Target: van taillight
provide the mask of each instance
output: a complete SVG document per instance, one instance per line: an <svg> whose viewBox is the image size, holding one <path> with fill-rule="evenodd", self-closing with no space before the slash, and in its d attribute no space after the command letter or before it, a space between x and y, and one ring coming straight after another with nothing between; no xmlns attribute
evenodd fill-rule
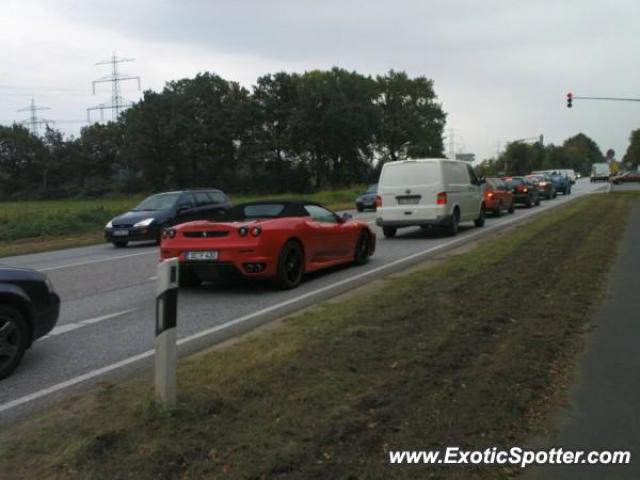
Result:
<svg viewBox="0 0 640 480"><path fill-rule="evenodd" d="M377 195L376 198L376 204L375 202L376 208L378 208L382 207L382 200L381 196Z"/></svg>
<svg viewBox="0 0 640 480"><path fill-rule="evenodd" d="M447 201L447 196L446 192L441 192L437 194L437 204L440 205L446 205Z"/></svg>

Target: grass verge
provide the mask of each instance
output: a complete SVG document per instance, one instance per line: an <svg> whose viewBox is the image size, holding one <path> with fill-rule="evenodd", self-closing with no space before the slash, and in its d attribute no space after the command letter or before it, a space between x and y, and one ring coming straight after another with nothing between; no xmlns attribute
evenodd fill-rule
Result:
<svg viewBox="0 0 640 480"><path fill-rule="evenodd" d="M597 303L627 218L632 199L613 195L598 195L577 201L512 230L429 269L386 279L381 288L338 302L326 303L285 320L280 326L179 362L179 409L168 413L155 406L149 383L137 380L116 386L106 386L67 402L1 435L0 478L154 478L310 479L331 478L440 478L463 479L510 478L518 472L505 468L388 467L386 451L421 449L456 445L480 449L497 445L511 447L538 433L558 393L580 343L591 308Z"/></svg>
<svg viewBox="0 0 640 480"><path fill-rule="evenodd" d="M142 200L142 196L121 198L6 202L0 202L0 257L82 246L103 242L103 227L112 218L130 209ZM303 195L250 196L242 195L231 195L232 204L269 198L302 198L322 203L336 210L353 208L355 199L362 191L363 187L331 191L321 191L313 194Z"/></svg>

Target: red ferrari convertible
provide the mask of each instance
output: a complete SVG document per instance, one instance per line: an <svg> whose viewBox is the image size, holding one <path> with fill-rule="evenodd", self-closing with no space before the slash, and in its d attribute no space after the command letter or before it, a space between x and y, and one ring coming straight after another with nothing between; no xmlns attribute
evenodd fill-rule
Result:
<svg viewBox="0 0 640 480"><path fill-rule="evenodd" d="M221 218L186 223L164 230L161 242L161 259L178 257L180 264L179 280L181 286L196 286L202 281L237 274L251 278L272 278L278 287L285 289L294 288L300 283L304 274L324 268L347 263L364 264L375 251L376 235L365 222L352 220L349 215L340 216L319 204L302 201L263 201L236 206L223 213Z"/></svg>

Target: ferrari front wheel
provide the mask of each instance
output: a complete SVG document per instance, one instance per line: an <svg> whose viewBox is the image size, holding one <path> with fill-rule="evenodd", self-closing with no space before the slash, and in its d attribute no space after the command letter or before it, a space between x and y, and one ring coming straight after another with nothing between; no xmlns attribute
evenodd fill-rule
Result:
<svg viewBox="0 0 640 480"><path fill-rule="evenodd" d="M304 257L302 249L299 243L295 241L289 241L284 246L278 259L277 272L275 279L276 286L281 289L289 289L294 288L300 284L304 271Z"/></svg>
<svg viewBox="0 0 640 480"><path fill-rule="evenodd" d="M356 245L355 249L354 262L357 265L362 265L368 262L370 255L370 246L371 240L369 234L363 231L359 236Z"/></svg>

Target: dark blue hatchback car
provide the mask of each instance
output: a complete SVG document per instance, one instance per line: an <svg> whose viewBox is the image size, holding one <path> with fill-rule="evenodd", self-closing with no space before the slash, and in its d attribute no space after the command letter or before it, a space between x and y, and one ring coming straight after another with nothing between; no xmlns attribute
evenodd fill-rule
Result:
<svg viewBox="0 0 640 480"><path fill-rule="evenodd" d="M572 184L570 178L566 175L564 173L556 171L551 171L550 176L551 180L555 186L556 192L560 192L564 195L567 195L571 194L571 190Z"/></svg>
<svg viewBox="0 0 640 480"><path fill-rule="evenodd" d="M148 197L133 209L109 221L105 227L105 240L122 249L131 241L154 241L159 244L163 228L190 221L212 219L218 214L230 208L230 201L225 193L216 189L199 189L169 192L156 194Z"/></svg>

